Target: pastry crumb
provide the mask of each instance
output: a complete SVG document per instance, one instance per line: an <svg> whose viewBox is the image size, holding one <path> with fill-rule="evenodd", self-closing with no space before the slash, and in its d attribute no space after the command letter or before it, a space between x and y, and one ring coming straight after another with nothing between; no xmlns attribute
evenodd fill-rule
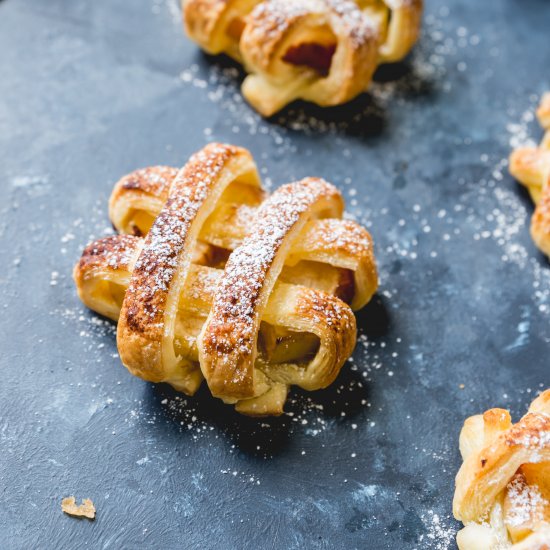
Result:
<svg viewBox="0 0 550 550"><path fill-rule="evenodd" d="M95 519L96 510L93 503L90 499L83 499L81 504L77 506L74 495L73 496L63 498L61 505L62 511L67 514L76 517L85 517L89 519Z"/></svg>

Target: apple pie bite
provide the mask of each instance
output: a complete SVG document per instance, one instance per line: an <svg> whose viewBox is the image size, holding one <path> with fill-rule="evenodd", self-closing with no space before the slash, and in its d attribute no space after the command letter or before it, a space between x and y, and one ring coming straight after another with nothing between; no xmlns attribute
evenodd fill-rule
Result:
<svg viewBox="0 0 550 550"><path fill-rule="evenodd" d="M406 56L418 38L422 11L422 0L183 0L184 21L187 34L207 52L213 54L225 53L244 65L248 74L242 85L243 94L251 105L264 116L272 115L296 99L307 100L322 106L338 105L349 101L368 88L375 70L380 63L395 62Z"/></svg>
<svg viewBox="0 0 550 550"><path fill-rule="evenodd" d="M320 178L308 178L282 186L270 195L263 190L254 161L247 149L214 143L195 154L181 170L160 166L139 170L121 179L114 187L109 206L111 221L120 234L88 244L73 272L79 296L88 307L118 322L117 343L122 362L133 374L153 382L165 382L192 396L205 378L211 393L248 415L281 415L289 387L294 384L307 390L321 389L331 384L354 349L357 325L352 311L365 306L377 289L377 277L371 237L361 225L343 218L343 198L336 188Z"/></svg>
<svg viewBox="0 0 550 550"><path fill-rule="evenodd" d="M509 412L502 409L491 409L480 415L470 417L465 422L460 435L460 450L464 461L456 477L456 486L453 504L454 517L466 525L458 534L457 540L460 550L498 550L510 548L517 550L541 550L550 548L550 390L546 390L531 403L528 413L513 425Z"/></svg>

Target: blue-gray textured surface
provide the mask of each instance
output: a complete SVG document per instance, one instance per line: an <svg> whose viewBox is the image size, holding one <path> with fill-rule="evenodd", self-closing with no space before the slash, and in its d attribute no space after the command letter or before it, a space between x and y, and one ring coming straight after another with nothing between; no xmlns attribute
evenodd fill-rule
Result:
<svg viewBox="0 0 550 550"><path fill-rule="evenodd" d="M540 93L550 87L550 4L544 0L505 0L493 1L427 0L423 38L408 62L380 73L371 93L343 108L324 111L299 105L270 121L263 121L240 100L238 70L222 60L206 58L183 36L175 0L0 0L0 115L1 261L0 512L0 549L57 548L453 548L457 524L451 517L453 478L459 466L458 435L463 418L492 406L510 407L517 417L548 379L550 268L528 238L528 218L533 208L527 196L507 174L504 162L513 143L542 134L530 117ZM180 164L211 138L250 147L269 184L278 185L298 176L322 175L343 189L351 213L370 227L375 240L382 285L376 298L358 317L361 337L354 358L331 389L309 396L296 392L287 410L295 415L262 422L242 418L202 392L195 398L180 402L167 387L155 387L129 375L117 360L113 327L79 305L70 273L84 243L108 230L106 204L113 182L128 171L151 164ZM96 522L74 520L60 513L60 498L69 495L92 498L98 510Z"/></svg>

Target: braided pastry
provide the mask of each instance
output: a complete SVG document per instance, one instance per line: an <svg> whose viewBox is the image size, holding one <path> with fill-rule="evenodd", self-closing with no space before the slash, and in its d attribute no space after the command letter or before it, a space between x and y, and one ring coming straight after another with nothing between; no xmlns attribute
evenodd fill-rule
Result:
<svg viewBox="0 0 550 550"><path fill-rule="evenodd" d="M531 405L528 412L520 421L513 425L508 411L501 409L491 409L483 414L471 417L466 420L460 435L460 450L464 461L457 475L453 509L454 517L467 525L458 533L457 540L460 550L493 550L509 548L529 550L550 549L550 390L545 390Z"/></svg>
<svg viewBox="0 0 550 550"><path fill-rule="evenodd" d="M371 238L366 230L354 222L342 220L343 200L336 188L319 178L310 178L283 186L266 198L253 159L247 150L233 146L212 144L193 156L181 170L160 166L136 171L117 182L110 199L110 214L114 227L123 234L102 239L87 246L73 273L80 298L88 307L118 322L117 341L122 362L133 374L154 382L166 382L191 396L205 378L213 395L235 405L238 411L250 415L281 414L290 384L309 390L324 388L334 380L355 345L355 320L351 308L358 309L367 304L378 285Z"/></svg>
<svg viewBox="0 0 550 550"><path fill-rule="evenodd" d="M537 116L541 126L547 131L539 147L524 147L514 150L510 157L510 173L521 183L526 186L536 206L531 222L531 235L538 248L545 254L550 257L550 92L544 95L537 111Z"/></svg>
<svg viewBox="0 0 550 550"><path fill-rule="evenodd" d="M243 93L252 106L265 116L270 116L295 99L304 99L322 106L337 105L349 101L366 89L378 64L400 60L409 52L418 37L423 0L184 0L184 20L188 35L210 54L226 53L244 65L250 74L243 83Z"/></svg>

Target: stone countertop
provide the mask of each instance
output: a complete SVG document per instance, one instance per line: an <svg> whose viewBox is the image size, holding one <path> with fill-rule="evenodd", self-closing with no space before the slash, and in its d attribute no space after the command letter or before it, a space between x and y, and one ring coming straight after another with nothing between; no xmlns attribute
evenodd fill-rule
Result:
<svg viewBox="0 0 550 550"><path fill-rule="evenodd" d="M183 34L176 0L47 0L5 0L0 2L0 184L3 194L0 221L1 301L0 408L0 547L4 549L121 548L426 549L455 548L454 535L459 526L451 517L453 480L459 466L458 433L465 417L496 406L510 408L517 419L538 391L549 385L550 266L531 242L527 228L533 204L507 172L506 159L513 144L542 135L532 115L540 94L550 87L550 5L544 0L486 2L427 0L422 39L407 62L380 70L371 91L345 107L323 110L299 103L266 122L244 104L238 89L243 74L228 61L203 55ZM166 386L149 384L131 376L116 357L115 326L83 308L76 295L70 272L86 242L110 232L106 205L112 185L123 173L152 164L183 165L190 154L211 140L237 143L252 150L268 187L308 175L321 175L343 190L350 214L369 227L375 242L381 285L373 302L358 315L359 341L353 358L330 389L310 394L293 390L284 417L260 421L243 418L201 390L195 398L181 398ZM98 519L80 521L61 514L60 499L71 494L94 501Z"/></svg>

